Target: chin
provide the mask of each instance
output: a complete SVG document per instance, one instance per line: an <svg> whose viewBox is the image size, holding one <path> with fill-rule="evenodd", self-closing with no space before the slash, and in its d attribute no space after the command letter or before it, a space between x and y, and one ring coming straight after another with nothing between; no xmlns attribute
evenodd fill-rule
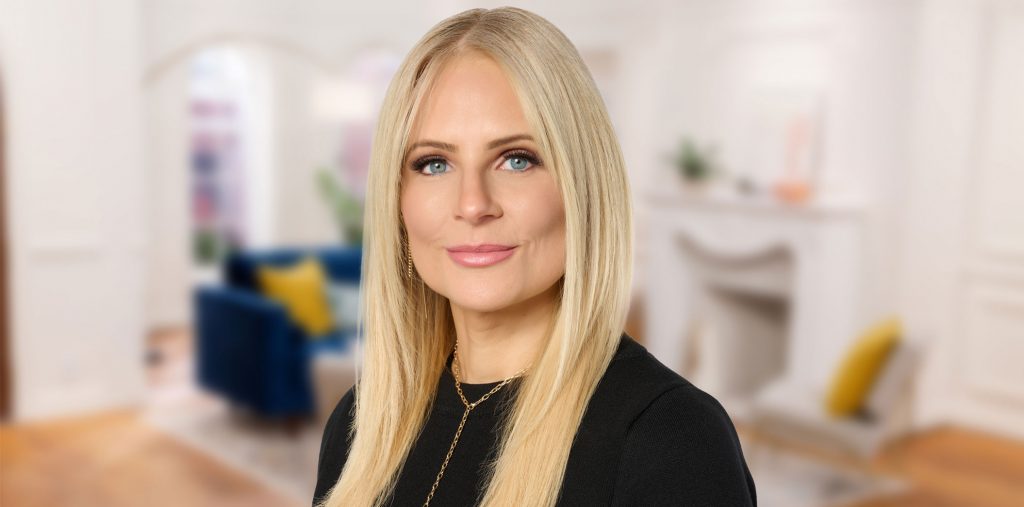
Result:
<svg viewBox="0 0 1024 507"><path fill-rule="evenodd" d="M498 311L524 302L545 292L545 287L549 287L556 282L544 283L534 279L526 280L527 274L516 269L506 272L491 271L487 272L448 274L435 291L447 298L451 304L464 310L483 313Z"/></svg>
<svg viewBox="0 0 1024 507"><path fill-rule="evenodd" d="M461 302L454 299L450 299L451 304L459 307L464 312L482 313L481 314L497 312L507 308L512 303L501 301L488 304L484 302L476 301Z"/></svg>
<svg viewBox="0 0 1024 507"><path fill-rule="evenodd" d="M518 303L520 300L505 292L492 288L485 291L459 291L448 296L449 301L452 305L457 306L466 311L480 312L481 313L498 311Z"/></svg>

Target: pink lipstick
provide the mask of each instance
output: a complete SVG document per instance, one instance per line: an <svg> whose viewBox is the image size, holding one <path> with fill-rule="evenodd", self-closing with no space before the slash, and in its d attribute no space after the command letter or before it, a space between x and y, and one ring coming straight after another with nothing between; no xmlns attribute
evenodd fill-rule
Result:
<svg viewBox="0 0 1024 507"><path fill-rule="evenodd" d="M468 267L484 267L494 265L511 256L517 247L509 245L487 244L479 245L460 245L447 248L449 255L455 263Z"/></svg>

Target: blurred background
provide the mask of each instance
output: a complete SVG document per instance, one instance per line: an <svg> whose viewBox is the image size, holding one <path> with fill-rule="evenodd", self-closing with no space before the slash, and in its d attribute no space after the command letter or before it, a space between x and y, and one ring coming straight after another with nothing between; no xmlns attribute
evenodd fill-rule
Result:
<svg viewBox="0 0 1024 507"><path fill-rule="evenodd" d="M628 332L666 364L721 400L737 425L762 506L955 506L1024 505L1024 179L1024 0L696 0L511 2L549 18L577 45L604 97L627 159L635 207L636 274ZM392 74L414 42L439 20L471 7L498 7L506 2L279 0L0 0L0 416L0 504L6 506L309 505L311 498L324 419L353 381L365 177L377 111Z"/></svg>

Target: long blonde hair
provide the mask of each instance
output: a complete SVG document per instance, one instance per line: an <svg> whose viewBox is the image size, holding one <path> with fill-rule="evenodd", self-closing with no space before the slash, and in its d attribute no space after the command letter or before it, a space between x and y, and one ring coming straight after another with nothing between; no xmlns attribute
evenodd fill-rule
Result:
<svg viewBox="0 0 1024 507"><path fill-rule="evenodd" d="M572 442L591 396L617 348L628 310L632 272L632 208L625 166L616 136L597 87L573 44L554 25L538 15L519 8L470 9L437 23L409 52L387 90L373 144L368 182L360 320L362 363L355 390L355 413L349 436L354 439L340 477L321 505L325 507L381 505L392 495L398 475L431 410L437 383L456 338L448 300L425 285L417 276L407 278L403 243L405 236L399 204L402 165L412 123L421 104L444 64L465 51L480 51L494 59L510 79L537 140L540 156L559 184L566 214L566 267L550 332L528 374L523 377L499 434L499 449L486 471L489 480L480 500L482 506L553 506L558 499Z"/></svg>

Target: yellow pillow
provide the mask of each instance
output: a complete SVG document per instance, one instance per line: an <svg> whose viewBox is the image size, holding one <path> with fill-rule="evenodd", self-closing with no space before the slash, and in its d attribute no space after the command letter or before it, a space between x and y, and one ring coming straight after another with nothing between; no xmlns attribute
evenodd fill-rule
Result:
<svg viewBox="0 0 1024 507"><path fill-rule="evenodd" d="M326 275L318 259L313 256L306 256L303 260L291 266L281 268L269 266L262 266L258 268L259 283L264 294L284 305L292 319L312 338L327 333L333 327L333 319L325 296Z"/></svg>
<svg viewBox="0 0 1024 507"><path fill-rule="evenodd" d="M900 338L901 334L901 323L897 317L890 317L878 323L864 332L847 352L834 375L826 399L826 410L833 417L849 416L861 408L870 392L872 385L882 369L889 354Z"/></svg>

